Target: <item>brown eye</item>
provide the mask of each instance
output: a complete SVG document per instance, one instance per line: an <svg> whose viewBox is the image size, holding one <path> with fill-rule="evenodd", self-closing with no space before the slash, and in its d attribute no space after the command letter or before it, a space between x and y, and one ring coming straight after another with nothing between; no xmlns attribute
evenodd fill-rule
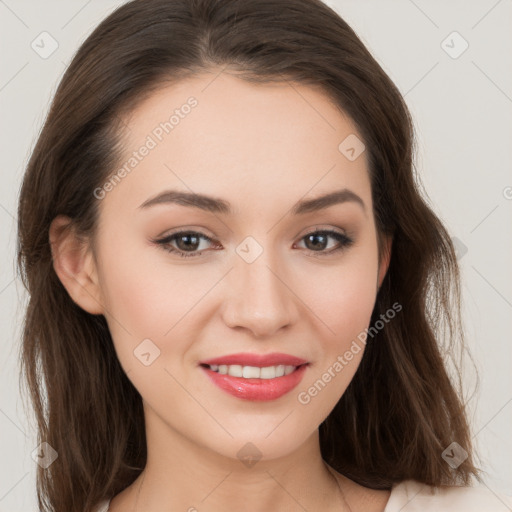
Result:
<svg viewBox="0 0 512 512"><path fill-rule="evenodd" d="M348 247L353 243L353 240L343 234L336 231L328 230L317 230L304 236L301 240L305 240L305 245L308 250L315 253L319 253L319 255L326 255ZM337 241L339 245L329 246L329 239L331 238Z"/></svg>
<svg viewBox="0 0 512 512"><path fill-rule="evenodd" d="M175 237L176 244L179 250L190 251L197 250L200 244L200 239L197 235L192 233L193 234L181 234Z"/></svg>
<svg viewBox="0 0 512 512"><path fill-rule="evenodd" d="M202 251L208 249L208 243L213 242L213 240L201 233L190 231L183 231L171 234L163 238L153 241L157 244L161 246L170 253L176 253L183 257L189 257L201 255ZM200 242L204 241L208 242L203 244Z"/></svg>

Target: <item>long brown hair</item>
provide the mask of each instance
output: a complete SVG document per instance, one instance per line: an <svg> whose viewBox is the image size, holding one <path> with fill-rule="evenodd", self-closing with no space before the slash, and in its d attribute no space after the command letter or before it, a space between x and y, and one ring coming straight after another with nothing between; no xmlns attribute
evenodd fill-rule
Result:
<svg viewBox="0 0 512 512"><path fill-rule="evenodd" d="M58 459L46 469L38 468L37 485L40 510L58 512L90 512L101 499L110 498L131 484L146 465L146 447L142 400L119 364L104 316L87 313L72 301L53 269L48 233L51 221L58 215L70 216L74 230L92 243L98 219L98 202L93 193L117 167L121 156L120 118L157 87L206 70L227 68L247 80L261 83L286 80L318 86L355 122L367 148L375 218L380 242L385 234L394 236L390 266L377 297L372 324L397 301L404 310L368 341L360 367L342 398L320 427L321 453L327 463L351 479L371 488L390 488L392 484L410 478L432 485L470 482L479 471L475 468L464 404L442 360L461 343L459 272L451 238L421 193L414 167L414 132L410 113L399 91L353 31L339 15L318 0L134 0L123 5L105 19L82 44L61 81L27 167L20 194L18 216L18 268L30 298L23 327L22 374L35 409L40 442L48 442L58 453ZM453 470L440 455L454 440L468 452L468 458Z"/></svg>

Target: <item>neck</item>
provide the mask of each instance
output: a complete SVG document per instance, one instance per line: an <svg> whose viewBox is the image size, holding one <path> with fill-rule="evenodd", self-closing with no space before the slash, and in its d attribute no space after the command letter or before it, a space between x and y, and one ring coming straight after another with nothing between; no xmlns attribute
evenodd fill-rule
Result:
<svg viewBox="0 0 512 512"><path fill-rule="evenodd" d="M126 510L151 512L181 510L193 512L204 509L211 511L242 510L249 512L266 512L270 510L345 510L339 484L321 457L318 430L293 452L279 458L241 461L235 453L246 444L246 451L251 452L251 446L242 441L232 457L223 456L204 446L200 446L170 427L159 418L150 409L146 408L146 432L148 452L146 468L136 481L127 489L125 506L128 502L135 505L126 506ZM112 511L118 510L112 505Z"/></svg>

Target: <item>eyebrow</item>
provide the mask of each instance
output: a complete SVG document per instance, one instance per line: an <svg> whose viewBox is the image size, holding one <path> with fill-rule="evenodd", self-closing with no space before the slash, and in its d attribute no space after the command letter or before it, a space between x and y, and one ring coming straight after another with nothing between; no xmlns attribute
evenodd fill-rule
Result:
<svg viewBox="0 0 512 512"><path fill-rule="evenodd" d="M222 199L200 194L181 191L167 190L154 197L147 200L140 205L139 208L146 209L154 205L167 204L176 204L196 208L213 213L224 214L228 215L232 213L230 203ZM299 215L314 212L338 204L352 202L360 205L366 214L365 202L357 194L348 189L342 189L316 198L301 201L295 204L290 212L294 215Z"/></svg>

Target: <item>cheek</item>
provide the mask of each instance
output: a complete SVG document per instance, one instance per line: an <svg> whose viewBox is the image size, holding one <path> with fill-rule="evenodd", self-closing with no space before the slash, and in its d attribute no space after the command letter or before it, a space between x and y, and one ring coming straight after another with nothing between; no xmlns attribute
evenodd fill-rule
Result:
<svg viewBox="0 0 512 512"><path fill-rule="evenodd" d="M318 358L312 366L309 376L301 385L297 395L297 401L312 418L325 418L330 413L353 379L364 353L365 345L363 335L369 324L375 303L376 292L377 261L370 251L366 256L359 254L353 259L348 259L341 265L320 271L316 271L314 277L303 283L302 292L308 298L304 300L312 308L318 321L315 338Z"/></svg>
<svg viewBox="0 0 512 512"><path fill-rule="evenodd" d="M376 252L359 250L345 256L340 259L338 263L327 266L318 265L314 271L304 271L302 275L311 277L306 279L302 278L298 294L314 313L318 320L321 331L327 333L323 338L328 347L341 349L368 326L374 306L377 289L377 261Z"/></svg>
<svg viewBox="0 0 512 512"><path fill-rule="evenodd" d="M99 275L102 289L103 301L107 311L106 316L118 357L126 371L134 367L140 370L140 364L134 357L134 352L144 340L149 339L156 345L162 356L156 362L160 364L171 359L176 363L186 351L192 340L198 337L201 327L200 318L207 304L206 295L219 279L219 275L206 265L199 266L171 263L166 260L167 256L163 249L145 246L141 242L128 243L119 234L115 241L103 245Z"/></svg>
<svg viewBox="0 0 512 512"><path fill-rule="evenodd" d="M106 311L105 315L118 357L127 372L136 362L133 351L146 339L153 340L159 348L162 334L171 328L176 321L175 317L178 313L176 294L173 282L166 283L166 279L162 278L161 271L147 260L151 252L140 244L128 243L130 239L118 231L112 236L101 241L101 252L99 260L99 276L103 301Z"/></svg>
<svg viewBox="0 0 512 512"><path fill-rule="evenodd" d="M189 297L195 297L205 290L205 284L191 279L190 275L180 270L179 265L174 269L165 264L165 252L158 248L148 246L143 238L134 240L127 234L118 233L115 239L111 239L108 243L103 242L103 251L101 255L101 271L100 278L105 306L112 317L136 337L162 336L185 312Z"/></svg>

